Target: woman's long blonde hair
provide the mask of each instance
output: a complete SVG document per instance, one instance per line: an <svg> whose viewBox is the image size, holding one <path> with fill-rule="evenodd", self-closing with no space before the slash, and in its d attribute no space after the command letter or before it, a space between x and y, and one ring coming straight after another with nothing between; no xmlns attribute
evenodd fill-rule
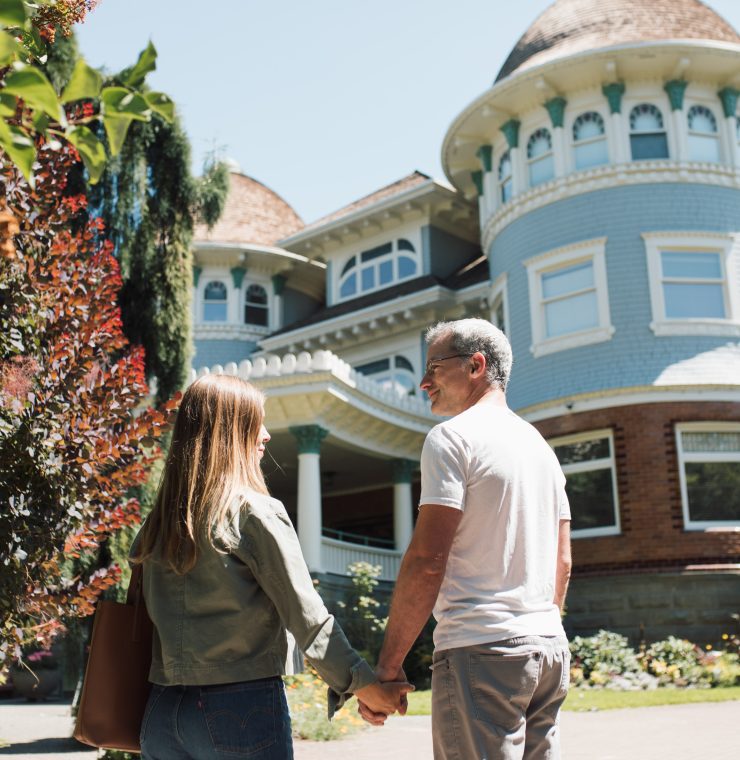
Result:
<svg viewBox="0 0 740 760"><path fill-rule="evenodd" d="M214 546L214 538L219 536L228 546L234 519L234 500L245 488L267 494L267 489L260 466L257 445L264 417L264 396L258 389L237 377L222 375L205 375L190 385L184 394L178 411L169 452L153 509L141 531L133 561L140 562L153 555L180 574L188 572L196 563L200 546L204 540Z"/></svg>

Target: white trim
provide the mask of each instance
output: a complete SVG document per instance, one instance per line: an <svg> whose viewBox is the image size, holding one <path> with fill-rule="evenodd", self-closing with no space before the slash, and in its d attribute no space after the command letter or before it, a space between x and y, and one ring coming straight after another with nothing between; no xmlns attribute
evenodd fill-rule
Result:
<svg viewBox="0 0 740 760"><path fill-rule="evenodd" d="M702 385L669 388L657 386L652 386L629 388L619 391L612 389L602 391L578 394L568 397L516 409L517 413L530 423L556 418L568 415L605 409L646 404L683 402L690 403L723 402L740 404L740 385L732 387L706 384Z"/></svg>
<svg viewBox="0 0 740 760"><path fill-rule="evenodd" d="M684 527L688 531L704 531L710 529L740 529L740 521L694 521L690 519L688 493L684 465L688 462L740 462L740 452L694 453L683 452L682 432L740 432L740 423L732 422L713 421L705 422L694 421L676 424L675 432Z"/></svg>
<svg viewBox="0 0 740 760"><path fill-rule="evenodd" d="M254 325L238 324L239 325L216 322L207 322L203 323L196 323L193 327L193 336L195 340L222 340L245 341L254 341L256 344L260 339L269 334L271 328Z"/></svg>
<svg viewBox="0 0 740 760"><path fill-rule="evenodd" d="M572 538L586 538L621 534L621 528L619 502L617 484L616 462L614 448L613 431L609 429L599 429L548 439L547 442L554 450L556 446L567 445L589 440L594 440L606 438L609 443L609 457L571 464L561 464L561 468L566 476L566 481L569 473L578 473L609 469L611 473L614 514L614 521L612 525L599 528L572 530Z"/></svg>
<svg viewBox="0 0 740 760"><path fill-rule="evenodd" d="M535 358L551 353L577 347L610 340L615 331L611 323L609 305L605 255L606 238L604 237L567 245L530 258L521 263L527 269L529 288L530 314L532 333L532 343L530 350ZM595 327L555 337L546 337L544 302L542 291L542 274L553 271L582 262L591 262L593 267L594 289L596 294L598 323Z"/></svg>
<svg viewBox="0 0 740 760"><path fill-rule="evenodd" d="M740 286L740 241L740 234L699 231L655 231L641 234L645 242L652 314L651 329L656 336L693 335L717 335L740 336ZM717 253L721 256L724 305L726 315L725 319L709 318L668 318L665 313L661 253L666 250L677 251Z"/></svg>
<svg viewBox="0 0 740 760"><path fill-rule="evenodd" d="M487 219L481 219L481 239L483 251L488 251L500 232L521 217L550 204L603 189L611 189L620 186L662 183L689 184L700 184L740 189L740 168L714 163L684 162L664 160L643 160L629 163L609 164L577 171L517 194Z"/></svg>
<svg viewBox="0 0 740 760"><path fill-rule="evenodd" d="M490 321L502 330L505 334L509 335L511 330L511 325L509 311L509 306L507 282L507 272L502 272L491 285L490 295L489 299L490 305ZM502 302L504 315L504 327L499 326L495 317L495 311L496 301L500 298Z"/></svg>

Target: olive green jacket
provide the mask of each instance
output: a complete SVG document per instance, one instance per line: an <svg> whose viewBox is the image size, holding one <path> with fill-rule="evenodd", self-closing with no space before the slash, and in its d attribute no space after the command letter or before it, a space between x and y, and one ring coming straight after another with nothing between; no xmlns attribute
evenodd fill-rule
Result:
<svg viewBox="0 0 740 760"><path fill-rule="evenodd" d="M377 681L368 663L351 647L335 618L329 613L313 585L294 529L281 501L251 491L245 495L238 511L239 542L234 550L220 552L207 545L201 549L194 569L180 576L152 557L144 562L144 599L155 628L150 682L162 685L207 685L251 680L285 674L288 651L286 628L295 637L296 643L330 688L329 716L352 692Z"/></svg>

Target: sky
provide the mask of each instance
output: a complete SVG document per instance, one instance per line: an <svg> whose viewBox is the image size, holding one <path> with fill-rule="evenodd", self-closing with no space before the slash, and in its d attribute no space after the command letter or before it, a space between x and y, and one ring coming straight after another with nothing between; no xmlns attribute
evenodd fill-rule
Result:
<svg viewBox="0 0 740 760"><path fill-rule="evenodd" d="M212 153L235 161L242 172L262 182L282 196L308 223L416 170L444 179L439 155L446 130L463 108L489 88L512 46L551 0L231 0L102 0L76 30L81 52L91 65L115 72L134 62L150 39L158 51L157 69L148 80L153 89L166 92L175 101L192 146L194 173L200 173L205 158ZM740 30L739 0L709 0L709 5Z"/></svg>

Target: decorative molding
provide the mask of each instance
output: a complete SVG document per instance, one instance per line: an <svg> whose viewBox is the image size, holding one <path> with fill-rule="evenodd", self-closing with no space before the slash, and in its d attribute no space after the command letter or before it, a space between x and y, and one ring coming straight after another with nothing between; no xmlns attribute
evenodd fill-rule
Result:
<svg viewBox="0 0 740 760"><path fill-rule="evenodd" d="M523 266L528 267L535 265L541 265L551 260L554 264L563 259L577 258L580 252L584 252L584 256L590 256L595 248L604 248L608 239L605 236L597 238L575 242L571 244L565 245L528 258L521 262Z"/></svg>
<svg viewBox="0 0 740 760"><path fill-rule="evenodd" d="M613 82L602 86L602 92L608 102L611 114L617 114L621 113L621 105L622 97L625 91L625 86L624 82Z"/></svg>
<svg viewBox="0 0 740 760"><path fill-rule="evenodd" d="M256 343L261 339L268 335L270 331L269 327L264 327L252 325L238 325L219 323L196 323L193 327L193 336L195 340L227 340L245 342L252 342Z"/></svg>
<svg viewBox="0 0 740 760"><path fill-rule="evenodd" d="M199 282L200 276L203 270L203 267L195 265L192 268L193 287L197 288Z"/></svg>
<svg viewBox="0 0 740 760"><path fill-rule="evenodd" d="M483 250L488 250L495 237L507 226L523 216L545 206L580 195L618 186L661 183L700 184L740 189L740 169L715 163L701 162L682 162L667 160L647 160L632 163L610 164L574 172L565 176L555 179L519 194L499 208L486 220L481 220L481 238Z"/></svg>
<svg viewBox="0 0 740 760"><path fill-rule="evenodd" d="M717 94L722 103L724 116L728 118L736 116L738 96L740 93L737 89L729 86L721 89Z"/></svg>
<svg viewBox="0 0 740 760"><path fill-rule="evenodd" d="M656 336L662 337L667 336L717 336L740 337L740 322L729 322L725 320L695 319L685 320L676 319L668 321L654 321L650 322L650 328Z"/></svg>
<svg viewBox="0 0 740 760"><path fill-rule="evenodd" d="M664 89L667 94L673 111L682 110L683 106L684 95L688 82L685 80L674 79L666 82L664 85Z"/></svg>
<svg viewBox="0 0 740 760"><path fill-rule="evenodd" d="M289 428L290 433L295 437L297 442L299 455L309 453L316 454L320 454L321 442L330 432L318 425L306 425L304 426L295 426Z"/></svg>
<svg viewBox="0 0 740 760"><path fill-rule="evenodd" d="M519 133L520 123L518 120L511 118L500 127L500 130L504 135L506 139L508 147L512 149L518 147L519 143Z"/></svg>
<svg viewBox="0 0 740 760"><path fill-rule="evenodd" d="M276 296L281 296L283 292L287 279L284 275L280 274L274 274L271 279L273 287L273 294Z"/></svg>
<svg viewBox="0 0 740 760"><path fill-rule="evenodd" d="M390 461L393 483L396 484L412 484L413 475L419 470L419 464L415 461L404 459L395 459Z"/></svg>
<svg viewBox="0 0 740 760"><path fill-rule="evenodd" d="M492 161L493 147L489 144L479 146L476 155L481 163L482 168L484 172L492 172Z"/></svg>
<svg viewBox="0 0 740 760"><path fill-rule="evenodd" d="M231 276L234 287L237 291L241 289L244 277L246 274L246 268L242 266L237 267L232 267L230 271Z"/></svg>
<svg viewBox="0 0 740 760"><path fill-rule="evenodd" d="M483 195L484 191L483 186L483 172L479 170L471 172L471 178L475 186L477 193L479 197Z"/></svg>
<svg viewBox="0 0 740 760"><path fill-rule="evenodd" d="M565 109L567 102L565 98L559 96L550 99L544 103L544 105L548 112L552 123L553 128L563 127Z"/></svg>

